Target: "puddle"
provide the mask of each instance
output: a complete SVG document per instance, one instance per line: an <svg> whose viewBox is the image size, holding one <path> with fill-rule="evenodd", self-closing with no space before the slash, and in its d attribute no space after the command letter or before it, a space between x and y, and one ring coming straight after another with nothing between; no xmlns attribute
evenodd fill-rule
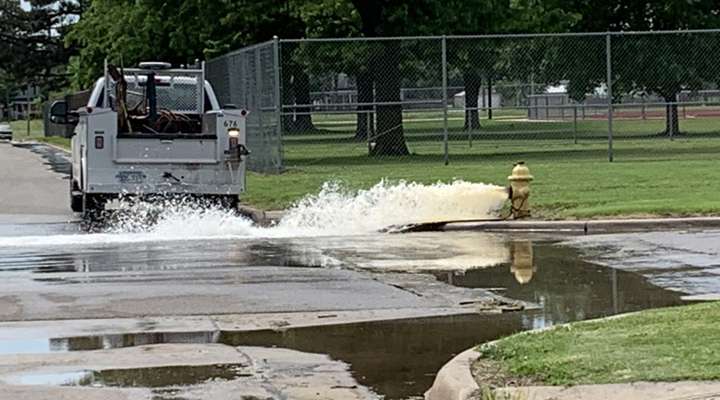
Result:
<svg viewBox="0 0 720 400"><path fill-rule="evenodd" d="M227 381L249 376L244 364L213 364L211 365L185 366L172 366L122 369L108 369L97 371L87 370L53 373L36 373L12 375L4 379L7 383L25 385L83 386L102 387L151 388L160 388L200 384L211 380L216 381Z"/></svg>
<svg viewBox="0 0 720 400"><path fill-rule="evenodd" d="M113 349L155 344L197 344L218 343L220 332L216 331L201 331L197 332L156 332L108 335L80 336L52 338L0 339L0 354L39 354L53 352L86 351Z"/></svg>
<svg viewBox="0 0 720 400"><path fill-rule="evenodd" d="M0 343L0 350L18 352L48 349L55 351L95 350L164 343L220 343L235 346L275 346L307 352L328 354L331 358L349 363L357 381L389 399L401 399L422 394L431 384L438 369L456 354L474 345L521 331L562 323L645 309L683 304L679 294L653 285L640 275L580 261L573 249L542 243L529 246L533 256L531 263L515 248L511 249L512 261L498 266L455 272L434 272L438 279L457 286L491 289L508 297L542 304L541 310L508 313L497 315L474 315L320 327L243 333L224 332L152 333L62 338L52 338L44 345L39 341L16 342L16 346ZM111 386L137 386L158 387L162 384L187 384L208 378L214 370L207 369L198 371L154 371L145 378L127 370L93 373L93 382ZM512 244L527 249L528 243ZM226 374L231 372L216 370Z"/></svg>
<svg viewBox="0 0 720 400"><path fill-rule="evenodd" d="M12 375L4 379L6 383L22 385L41 385L64 386L68 386L89 385L92 377L93 371L81 370L82 371L77 371L54 373L35 373Z"/></svg>
<svg viewBox="0 0 720 400"><path fill-rule="evenodd" d="M681 293L664 289L653 284L646 278L638 274L580 261L578 252L574 249L550 244L531 244L527 242L513 242L513 250L514 260L508 264L456 273L436 274L438 279L456 286L477 288L498 289L497 293L510 298L533 302L542 306L542 310L533 317L533 329L556 324L648 309L684 304ZM532 262L524 258L529 253L516 250L518 246L530 246Z"/></svg>
<svg viewBox="0 0 720 400"><path fill-rule="evenodd" d="M476 233L442 233L384 236L343 238L216 241L132 244L132 252L119 245L90 247L47 254L41 248L23 249L24 253L0 252L0 271L6 279L25 273L36 285L83 284L103 282L118 285L152 282L158 288L169 283L186 282L189 286L211 284L214 291L223 284L234 285L245 280L230 274L224 277L220 271L252 266L263 279L278 279L273 275L264 275L259 266L335 267L340 266L377 273L423 271L433 274L438 280L454 286L489 289L504 296L540 304L543 309L494 315L476 315L357 324L243 333L202 331L186 333L166 332L79 337L27 338L0 342L0 353L39 353L51 351L84 351L166 343L207 343L288 348L304 352L321 353L349 364L356 381L388 399L404 399L419 396L431 385L439 368L456 354L472 346L520 331L614 314L683 304L681 294L655 286L642 276L581 261L575 250L545 242L536 242ZM30 383L45 379L55 379L55 383L88 381L98 385L162 387L166 385L190 384L215 376L225 377L236 372L207 368L203 370L168 370L77 371L72 375L53 377L25 377Z"/></svg>

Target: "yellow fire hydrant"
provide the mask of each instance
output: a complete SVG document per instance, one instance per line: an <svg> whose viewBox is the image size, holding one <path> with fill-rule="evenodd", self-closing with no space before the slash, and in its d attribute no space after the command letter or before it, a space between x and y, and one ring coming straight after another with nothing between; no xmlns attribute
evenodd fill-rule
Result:
<svg viewBox="0 0 720 400"><path fill-rule="evenodd" d="M531 214L529 201L530 189L530 182L533 178L524 162L521 161L514 164L511 175L507 177L510 182L510 190L511 210L514 219L528 218Z"/></svg>

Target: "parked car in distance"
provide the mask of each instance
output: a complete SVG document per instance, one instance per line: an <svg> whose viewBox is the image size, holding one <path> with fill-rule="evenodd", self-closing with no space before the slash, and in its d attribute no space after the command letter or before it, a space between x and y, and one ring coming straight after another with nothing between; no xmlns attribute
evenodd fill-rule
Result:
<svg viewBox="0 0 720 400"><path fill-rule="evenodd" d="M0 139L12 140L12 129L10 125L6 123L0 123Z"/></svg>

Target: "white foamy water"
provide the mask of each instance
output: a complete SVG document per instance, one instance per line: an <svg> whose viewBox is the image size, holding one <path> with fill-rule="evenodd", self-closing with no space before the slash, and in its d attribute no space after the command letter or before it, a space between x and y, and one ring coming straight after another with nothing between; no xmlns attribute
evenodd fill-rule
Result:
<svg viewBox="0 0 720 400"><path fill-rule="evenodd" d="M438 183L430 185L404 182L390 183L383 181L367 190L351 191L336 183L325 183L319 193L304 198L289 209L285 217L273 227L257 227L249 220L216 207L203 208L194 203L182 200L173 202L153 203L136 203L121 212L101 233L44 236L0 237L0 247L23 246L61 246L208 239L307 237L312 236L340 236L369 234L390 226L424 222L489 218L496 217L507 196L502 187L459 180L451 183Z"/></svg>

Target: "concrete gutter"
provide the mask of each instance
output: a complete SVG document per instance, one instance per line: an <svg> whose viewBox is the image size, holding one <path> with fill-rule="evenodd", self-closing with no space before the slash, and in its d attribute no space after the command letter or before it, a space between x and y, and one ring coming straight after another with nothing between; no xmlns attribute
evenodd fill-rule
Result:
<svg viewBox="0 0 720 400"><path fill-rule="evenodd" d="M622 219L572 220L543 221L539 220L471 221L454 221L413 224L388 230L397 233L425 231L474 231L505 232L509 231L522 232L545 232L579 234L615 233L645 231L659 229L720 228L720 217L683 217L681 218L644 218ZM258 209L245 205L241 205L238 211L259 225L266 226L272 225L280 221L286 212L282 210L266 211Z"/></svg>
<svg viewBox="0 0 720 400"><path fill-rule="evenodd" d="M463 231L472 230L495 231L519 231L540 232L544 231L555 232L582 233L607 233L641 231L655 229L677 229L700 228L720 228L720 217L685 217L681 218L648 218L626 219L607 219L589 220L559 221L514 220L500 221L477 221L449 222L443 225L439 230L446 231Z"/></svg>
<svg viewBox="0 0 720 400"><path fill-rule="evenodd" d="M263 210L259 209L246 205L242 204L238 206L238 212L242 215L252 220L256 224L262 226L270 226L279 222L285 214L285 211L280 210L268 211Z"/></svg>

